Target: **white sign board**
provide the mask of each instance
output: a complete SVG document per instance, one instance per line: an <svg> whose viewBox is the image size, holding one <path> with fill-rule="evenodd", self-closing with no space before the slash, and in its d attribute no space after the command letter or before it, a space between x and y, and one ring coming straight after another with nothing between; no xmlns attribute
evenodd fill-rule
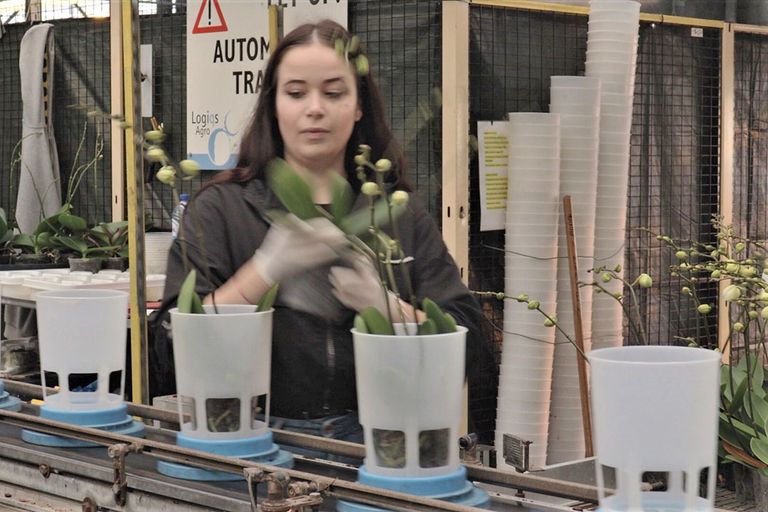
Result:
<svg viewBox="0 0 768 512"><path fill-rule="evenodd" d="M295 28L305 23L313 23L325 19L330 19L347 28L348 18L348 4L347 0L269 0L272 4L276 4L283 7L283 33L287 34Z"/></svg>
<svg viewBox="0 0 768 512"><path fill-rule="evenodd" d="M347 0L187 0L187 157L199 163L203 169L223 170L233 168L236 164L241 138L250 118L263 82L263 74L270 51L269 40L268 5L281 5L285 33L305 22L328 18L347 25Z"/></svg>
<svg viewBox="0 0 768 512"><path fill-rule="evenodd" d="M508 176L508 142L507 129L508 121L478 121L479 177L481 212L480 227L481 231L505 229Z"/></svg>

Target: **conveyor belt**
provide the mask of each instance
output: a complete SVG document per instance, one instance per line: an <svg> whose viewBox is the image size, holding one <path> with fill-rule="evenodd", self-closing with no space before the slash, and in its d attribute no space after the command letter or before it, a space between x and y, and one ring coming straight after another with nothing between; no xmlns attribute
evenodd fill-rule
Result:
<svg viewBox="0 0 768 512"><path fill-rule="evenodd" d="M3 494L0 503L8 505L21 495L28 502L49 499L70 503L63 510L86 510L209 510L250 511L252 505L245 481L209 483L174 479L156 472L155 465L158 459L198 464L208 468L239 473L245 468L270 474L277 471L285 473L294 481L312 481L322 489L323 502L319 510L335 510L335 500L340 498L358 500L395 510L411 511L424 510L452 510L456 512L476 510L468 507L363 486L355 483L357 471L355 466L296 456L295 469L286 470L179 448L173 444L175 432L149 427L147 439L139 440L97 430L71 426L38 418L32 414L0 411L0 478ZM480 475L491 481L493 500L491 510L521 510L519 503L537 503L537 499L527 498L521 500L516 488L505 487L503 481L509 478L528 487L551 483L548 479L507 474L484 468L469 469L473 479ZM96 442L103 446L91 448L68 449L27 444L20 439L21 428L41 429L54 434L78 437ZM126 446L132 443L143 450L139 453L128 453L125 457L125 507L119 507L115 484L114 459L110 458L106 446ZM308 447L361 454L362 447L344 443L276 431L275 440L306 441L306 437L312 438ZM539 510L573 510L562 506L573 501L543 496L551 506L535 508ZM266 497L266 485L255 486L264 501ZM587 486L574 486L582 493ZM561 482L563 489L568 489L568 482ZM41 507L27 510L47 510Z"/></svg>

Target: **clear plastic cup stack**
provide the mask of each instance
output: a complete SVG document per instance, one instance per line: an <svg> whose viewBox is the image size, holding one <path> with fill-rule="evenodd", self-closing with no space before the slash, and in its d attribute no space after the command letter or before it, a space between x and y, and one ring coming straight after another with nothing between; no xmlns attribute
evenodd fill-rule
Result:
<svg viewBox="0 0 768 512"><path fill-rule="evenodd" d="M557 226L559 211L560 141L560 115L545 113L510 113L508 127L509 146L508 195L505 242L505 292L509 297L524 294L539 301L543 310L551 313L555 311L557 264ZM504 307L504 337L498 402L496 440L497 446L502 447L503 434L507 433L532 441L530 459L533 466L543 467L546 461L547 432L554 336L554 329L544 326L544 318L539 312L529 310L525 304L507 298ZM515 471L500 459L499 468Z"/></svg>

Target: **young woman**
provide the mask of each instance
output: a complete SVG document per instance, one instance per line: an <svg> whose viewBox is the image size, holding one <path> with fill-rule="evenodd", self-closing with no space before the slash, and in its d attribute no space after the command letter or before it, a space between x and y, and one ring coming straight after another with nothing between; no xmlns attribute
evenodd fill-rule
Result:
<svg viewBox="0 0 768 512"><path fill-rule="evenodd" d="M404 158L387 125L380 93L365 66L354 66L360 51L338 53L334 48L340 38L345 46L352 36L336 23L328 21L300 26L285 37L275 49L266 68L263 87L251 122L242 139L237 169L220 174L205 186L186 209L185 228L191 240L186 247L186 261L198 271L197 290L207 303L256 303L273 282L281 283L275 306L273 332L271 411L274 426L361 442L361 431L355 417L356 399L351 328L355 312L384 301L380 288L371 285L372 267L340 264L348 245L342 232L324 218L303 222L296 219L289 228L278 223L270 226L266 212L284 207L265 182L265 168L274 158L281 157L311 185L316 205L329 204L331 173L341 173L358 193L361 185L356 176L354 157L360 143L371 146L371 162L385 157L392 162L389 189L411 190L404 176ZM467 362L470 369L484 343L479 324L483 314L465 286L432 218L414 197L399 220L399 238L408 257L414 258L408 266L417 300L429 297L469 329ZM162 332L154 338L151 357L151 394L171 393L173 381L172 359L167 339ZM163 310L174 305L180 285L188 271L180 240L175 241L169 257ZM367 207L367 199L360 193L355 208ZM402 310L420 317L424 314L409 307Z"/></svg>

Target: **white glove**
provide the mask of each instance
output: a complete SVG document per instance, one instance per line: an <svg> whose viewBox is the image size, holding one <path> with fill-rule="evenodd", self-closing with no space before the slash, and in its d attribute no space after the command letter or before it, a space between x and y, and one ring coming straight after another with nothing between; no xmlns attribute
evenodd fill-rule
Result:
<svg viewBox="0 0 768 512"><path fill-rule="evenodd" d="M368 258L362 256L347 260L352 262L353 268L337 266L331 267L328 278L333 288L333 293L339 301L348 308L359 312L370 306L377 308L382 314L387 315L387 307L389 306L394 316L398 298L394 293L383 288L377 272L372 263Z"/></svg>
<svg viewBox="0 0 768 512"><path fill-rule="evenodd" d="M262 278L267 284L271 285L310 268L321 266L329 263L336 259L348 243L344 233L326 218L320 217L303 221L293 215L288 215L271 226L264 240L253 256L252 260Z"/></svg>

